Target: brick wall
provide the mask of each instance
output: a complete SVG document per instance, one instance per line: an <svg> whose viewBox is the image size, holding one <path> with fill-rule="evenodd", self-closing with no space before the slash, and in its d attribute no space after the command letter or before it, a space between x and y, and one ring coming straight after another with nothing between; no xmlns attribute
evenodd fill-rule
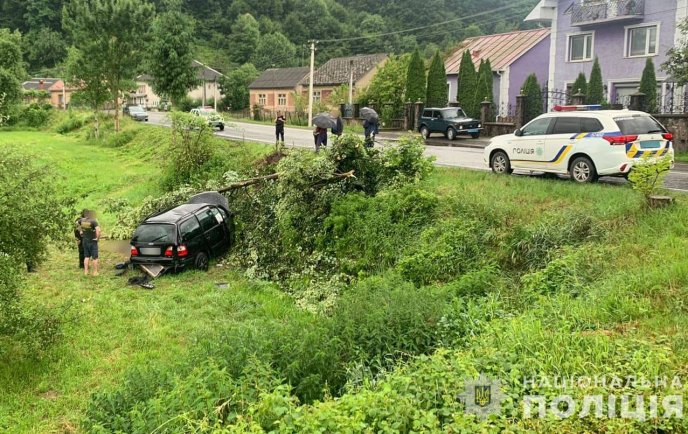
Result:
<svg viewBox="0 0 688 434"><path fill-rule="evenodd" d="M662 115L653 115L656 119L664 125L668 130L674 134L674 149L678 152L688 152L688 114L664 114Z"/></svg>

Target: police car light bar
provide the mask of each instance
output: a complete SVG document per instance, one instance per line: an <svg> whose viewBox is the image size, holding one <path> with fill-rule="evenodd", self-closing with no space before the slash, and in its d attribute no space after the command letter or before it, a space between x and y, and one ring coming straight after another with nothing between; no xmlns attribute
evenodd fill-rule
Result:
<svg viewBox="0 0 688 434"><path fill-rule="evenodd" d="M553 107L553 110L558 112L571 111L584 111L601 110L602 106L599 104L592 105L558 105Z"/></svg>

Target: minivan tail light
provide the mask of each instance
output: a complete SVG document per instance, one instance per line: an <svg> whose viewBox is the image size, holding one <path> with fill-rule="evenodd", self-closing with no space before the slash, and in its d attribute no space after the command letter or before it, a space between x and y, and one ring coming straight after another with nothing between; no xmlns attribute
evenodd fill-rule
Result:
<svg viewBox="0 0 688 434"><path fill-rule="evenodd" d="M177 253L179 257L186 257L188 254L189 253L187 247L184 245L180 245L177 249Z"/></svg>
<svg viewBox="0 0 688 434"><path fill-rule="evenodd" d="M172 246L168 246L164 254L165 257L172 257L173 255L173 248Z"/></svg>
<svg viewBox="0 0 688 434"><path fill-rule="evenodd" d="M634 142L638 139L638 135L628 135L614 136L606 135L602 137L612 145L624 145L628 143Z"/></svg>
<svg viewBox="0 0 688 434"><path fill-rule="evenodd" d="M673 134L669 132L670 133L666 133L662 134L663 139L667 141L672 141L673 139Z"/></svg>
<svg viewBox="0 0 688 434"><path fill-rule="evenodd" d="M138 249L134 246L132 245L130 250L130 254L133 258L133 256L138 256L139 254Z"/></svg>

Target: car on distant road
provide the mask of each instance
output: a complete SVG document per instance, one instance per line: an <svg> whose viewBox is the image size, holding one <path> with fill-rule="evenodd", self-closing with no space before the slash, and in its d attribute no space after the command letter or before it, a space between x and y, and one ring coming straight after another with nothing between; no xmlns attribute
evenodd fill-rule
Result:
<svg viewBox="0 0 688 434"><path fill-rule="evenodd" d="M600 105L581 106L556 106L553 112L541 115L513 133L493 138L484 151L484 162L496 173L510 173L514 170L570 175L573 180L579 183L595 182L599 176L628 176L634 165L644 157L654 159L669 156L674 160L673 135L659 122L646 112L625 110L602 110Z"/></svg>
<svg viewBox="0 0 688 434"><path fill-rule="evenodd" d="M167 270L180 271L189 268L204 270L208 269L210 259L219 257L228 251L234 240L234 223L232 214L223 206L207 203L187 203L149 217L138 226L131 241L130 261L133 266L160 265Z"/></svg>
<svg viewBox="0 0 688 434"><path fill-rule="evenodd" d="M448 107L444 108L425 108L421 114L418 121L418 130L425 140L433 133L442 133L448 140L453 140L459 135L469 135L473 138L478 138L482 129L481 121L468 117L461 107Z"/></svg>
<svg viewBox="0 0 688 434"><path fill-rule="evenodd" d="M143 121L148 122L148 114L146 110L142 106L136 105L126 106L124 109L124 113L131 117L134 120L139 121Z"/></svg>
<svg viewBox="0 0 688 434"><path fill-rule="evenodd" d="M213 108L207 107L201 107L190 110L193 115L202 117L206 119L210 127L220 129L218 130L223 131L225 126L224 120Z"/></svg>

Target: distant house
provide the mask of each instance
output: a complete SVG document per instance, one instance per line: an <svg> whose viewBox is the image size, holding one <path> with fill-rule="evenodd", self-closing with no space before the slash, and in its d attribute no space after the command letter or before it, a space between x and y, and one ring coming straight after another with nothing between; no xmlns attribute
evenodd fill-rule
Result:
<svg viewBox="0 0 688 434"><path fill-rule="evenodd" d="M361 55L346 57L335 58L328 61L315 71L313 83L314 87L314 93L313 97L314 101L327 101L334 89L343 85L348 85L353 81L353 90L354 96L369 85L378 69L385 63L388 57L386 54L372 54L370 55ZM308 91L310 81L308 75L302 82L304 89L304 93Z"/></svg>
<svg viewBox="0 0 688 434"><path fill-rule="evenodd" d="M509 111L509 105L515 106L516 97L520 92L521 87L528 75L535 73L540 83L545 84L549 74L550 28L543 28L532 30L520 31L469 38L462 42L445 62L445 68L447 73L449 93L449 101L456 101L461 58L466 50L470 52L476 70L481 61L489 59L492 67L494 77L493 86L494 103L500 115L505 116Z"/></svg>
<svg viewBox="0 0 688 434"><path fill-rule="evenodd" d="M74 89L66 86L63 80L58 78L33 78L22 83L25 94L24 100L28 103L39 102L42 98L37 97L33 91L45 91L45 100L50 103L53 107L62 109L69 105Z"/></svg>
<svg viewBox="0 0 688 434"><path fill-rule="evenodd" d="M201 84L188 92L187 96L192 99L201 101L202 105L206 105L210 99L217 100L221 97L219 85L220 78L225 76L223 74L205 65L198 61L194 60L193 66L197 73L197 78ZM145 74L136 78L137 89L129 95L129 103L136 104L149 108L157 108L163 100L162 98L153 91L151 83L153 78L149 75Z"/></svg>
<svg viewBox="0 0 688 434"><path fill-rule="evenodd" d="M665 108L675 103L673 97L675 93L683 102L683 93L659 67L667 60L667 51L680 41L681 33L677 26L688 14L688 1L682 0L541 0L525 20L532 22L543 22L551 25L553 43L548 54L549 62L549 88L566 90L581 72L589 77L595 57L599 59L607 101L628 106L631 95L638 90L640 79L648 58L653 60L659 85L660 105ZM557 95L550 95L550 105L559 101L552 101Z"/></svg>
<svg viewBox="0 0 688 434"><path fill-rule="evenodd" d="M301 83L304 78L309 74L309 67L295 67L291 68L273 68L265 71L253 82L249 85L250 99L250 107L258 106L268 111L275 111L292 112L296 111L296 106L295 95L301 94L303 87Z"/></svg>

